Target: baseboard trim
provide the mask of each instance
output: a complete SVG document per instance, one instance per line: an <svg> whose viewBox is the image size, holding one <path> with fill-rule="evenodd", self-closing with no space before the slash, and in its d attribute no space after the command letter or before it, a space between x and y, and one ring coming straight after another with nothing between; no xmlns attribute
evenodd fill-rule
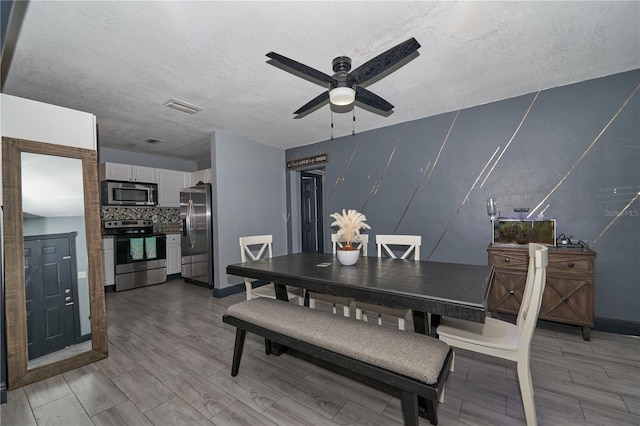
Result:
<svg viewBox="0 0 640 426"><path fill-rule="evenodd" d="M636 322L618 320L614 319L599 317L595 317L595 324L594 328L598 331L609 332L619 334L629 335L640 336L640 323Z"/></svg>
<svg viewBox="0 0 640 426"><path fill-rule="evenodd" d="M235 294L245 291L245 285L246 284L242 283L241 284L235 285L228 287L222 288L224 289L214 288L213 291L213 297L218 298L222 298Z"/></svg>

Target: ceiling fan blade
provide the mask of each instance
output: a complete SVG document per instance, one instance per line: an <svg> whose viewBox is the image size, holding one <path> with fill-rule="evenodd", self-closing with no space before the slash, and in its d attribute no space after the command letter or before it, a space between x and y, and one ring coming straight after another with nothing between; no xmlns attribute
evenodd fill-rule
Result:
<svg viewBox="0 0 640 426"><path fill-rule="evenodd" d="M293 113L297 115L303 114L312 110L321 105L325 102L329 100L329 94L327 90L315 98Z"/></svg>
<svg viewBox="0 0 640 426"><path fill-rule="evenodd" d="M386 51L365 63L349 73L349 81L358 85L363 84L395 65L415 52L421 46L414 37Z"/></svg>
<svg viewBox="0 0 640 426"><path fill-rule="evenodd" d="M265 55L274 61L294 71L294 74L326 87L331 84L336 83L336 80L332 77L320 71L291 59L278 54L274 52L270 52Z"/></svg>
<svg viewBox="0 0 640 426"><path fill-rule="evenodd" d="M391 111L394 107L394 106L382 98L368 90L358 86L356 88L356 101L358 101L373 108L386 112Z"/></svg>

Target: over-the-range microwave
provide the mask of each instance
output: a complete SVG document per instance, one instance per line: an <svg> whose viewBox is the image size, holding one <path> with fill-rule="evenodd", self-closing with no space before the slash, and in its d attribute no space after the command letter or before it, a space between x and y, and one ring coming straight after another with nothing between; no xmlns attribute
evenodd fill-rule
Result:
<svg viewBox="0 0 640 426"><path fill-rule="evenodd" d="M106 180L101 182L101 195L102 205L119 206L156 206L158 203L158 188L157 184L149 183L127 182Z"/></svg>

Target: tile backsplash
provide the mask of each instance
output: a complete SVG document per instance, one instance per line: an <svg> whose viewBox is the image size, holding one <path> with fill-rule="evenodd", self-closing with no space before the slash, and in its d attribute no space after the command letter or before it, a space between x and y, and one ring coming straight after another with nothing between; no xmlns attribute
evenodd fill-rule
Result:
<svg viewBox="0 0 640 426"><path fill-rule="evenodd" d="M157 231L168 233L181 233L181 224L179 208L153 207L121 207L103 206L101 209L101 220L124 220L128 219L147 220L152 220Z"/></svg>

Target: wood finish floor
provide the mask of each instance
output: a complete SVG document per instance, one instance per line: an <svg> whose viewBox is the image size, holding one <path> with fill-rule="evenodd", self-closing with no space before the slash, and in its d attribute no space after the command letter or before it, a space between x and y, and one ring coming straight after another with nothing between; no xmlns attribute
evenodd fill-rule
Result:
<svg viewBox="0 0 640 426"><path fill-rule="evenodd" d="M371 425L390 426L402 423L399 399L289 355L265 356L263 340L248 334L239 376L233 378L229 374L235 330L220 320L227 307L244 299L244 293L221 299L211 298L211 290L175 280L164 284L107 295L109 358L26 387L8 392L8 403L0 406L1 425L33 425L219 425ZM591 342L582 341L580 329L546 323L538 325L532 347L532 372L539 425L640 425L640 338L593 331ZM438 407L440 425L525 425L514 363L468 353L458 352L455 372L448 377L445 402Z"/></svg>

